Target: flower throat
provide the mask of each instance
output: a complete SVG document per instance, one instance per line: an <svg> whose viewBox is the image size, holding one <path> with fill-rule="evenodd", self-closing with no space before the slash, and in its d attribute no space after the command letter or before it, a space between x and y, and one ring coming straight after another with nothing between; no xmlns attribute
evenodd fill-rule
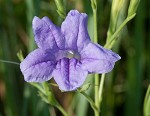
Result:
<svg viewBox="0 0 150 116"><path fill-rule="evenodd" d="M76 58L76 59L80 60L80 54L78 52L71 50L67 50L66 57L70 59L72 58Z"/></svg>

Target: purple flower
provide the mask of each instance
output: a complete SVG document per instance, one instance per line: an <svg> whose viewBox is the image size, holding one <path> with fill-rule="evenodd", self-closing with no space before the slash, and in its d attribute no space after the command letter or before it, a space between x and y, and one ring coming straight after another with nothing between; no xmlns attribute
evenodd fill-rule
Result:
<svg viewBox="0 0 150 116"><path fill-rule="evenodd" d="M110 72L113 68L116 61L120 59L120 56L110 50L108 50L97 44L91 42L87 29L87 15L84 13L80 13L76 10L71 10L68 14L64 22L62 23L61 28L53 24L49 18L45 17L41 19L37 17L34 17L33 22L33 29L36 45L37 43L38 48L32 52L21 62L20 67L22 72L24 76L25 81L30 82L41 82L49 80L53 77L56 82L61 90L66 91L70 91L75 90L83 84L86 78L88 73L105 73Z"/></svg>

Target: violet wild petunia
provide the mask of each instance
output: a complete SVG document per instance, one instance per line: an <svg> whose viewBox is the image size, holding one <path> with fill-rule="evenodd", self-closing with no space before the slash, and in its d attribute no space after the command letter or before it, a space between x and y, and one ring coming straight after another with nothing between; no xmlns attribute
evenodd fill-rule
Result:
<svg viewBox="0 0 150 116"><path fill-rule="evenodd" d="M24 76L25 81L30 82L41 82L50 80L53 77L56 82L61 90L66 91L70 91L75 90L83 84L88 74L93 73L105 73L109 72L113 69L115 62L119 60L120 56L110 50L108 50L97 44L91 42L87 29L87 15L84 13L80 13L76 10L71 10L62 24L61 28L53 24L51 20L47 17L44 17L41 19L35 16L32 23L35 41L38 47L37 49L33 51L21 62L20 67L22 72Z"/></svg>

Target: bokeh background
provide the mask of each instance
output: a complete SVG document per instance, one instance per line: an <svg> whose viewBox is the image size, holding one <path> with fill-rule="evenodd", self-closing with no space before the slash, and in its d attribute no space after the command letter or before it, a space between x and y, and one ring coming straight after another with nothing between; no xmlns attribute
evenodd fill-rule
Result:
<svg viewBox="0 0 150 116"><path fill-rule="evenodd" d="M123 58L117 62L113 71L107 75L105 82L104 89L102 107L101 112L103 116L143 116L143 104L146 91L148 86L150 82L150 0L141 0L140 4L138 8L136 17L131 21L127 25L123 30L119 37L119 42L114 46L113 50L119 54ZM28 53L36 48L32 31L32 20L35 15L39 17L48 16L55 24L60 25L63 20L61 19L56 11L56 6L53 0L0 0L0 59L12 61L16 62L20 62L17 57L17 53L21 49L25 57ZM12 64L0 62L0 116L50 116L61 115L58 110L44 103L38 95L38 93L36 89L24 81L23 77L20 71L19 65ZM87 102L83 96L74 92L66 93L62 93L55 87L53 87L54 92L56 97L63 107L69 112L71 116L92 116L93 112ZM109 25L111 6L111 0L98 0L98 32L99 44L104 45L106 40L107 32ZM91 10L90 0L64 0L67 12L72 9L77 9L81 12L86 12L88 15L88 28L91 38L93 38L92 8ZM120 20L123 20L126 15L126 9L121 15ZM92 87L90 87L89 93L92 97L94 92ZM91 74L88 78L91 83L93 83L93 79Z"/></svg>

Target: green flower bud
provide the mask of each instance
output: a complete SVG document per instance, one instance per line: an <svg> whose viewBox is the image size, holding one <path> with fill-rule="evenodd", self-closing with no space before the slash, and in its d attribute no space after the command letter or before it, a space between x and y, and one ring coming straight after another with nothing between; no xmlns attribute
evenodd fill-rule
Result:
<svg viewBox="0 0 150 116"><path fill-rule="evenodd" d="M128 11L128 16L130 16L134 14L135 13L136 13L137 8L139 4L140 0L130 0L130 3Z"/></svg>

